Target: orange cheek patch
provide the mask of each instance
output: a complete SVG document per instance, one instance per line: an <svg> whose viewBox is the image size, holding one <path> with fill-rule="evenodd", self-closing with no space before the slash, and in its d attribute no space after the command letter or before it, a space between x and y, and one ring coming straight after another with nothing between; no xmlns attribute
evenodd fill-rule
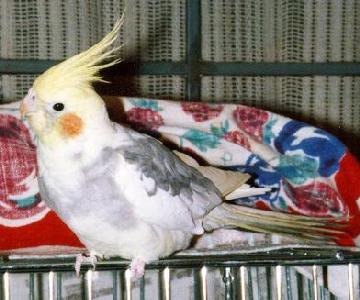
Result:
<svg viewBox="0 0 360 300"><path fill-rule="evenodd" d="M79 135L82 131L84 125L82 119L75 114L73 113L66 113L59 119L59 123L60 131L65 137L75 137Z"/></svg>

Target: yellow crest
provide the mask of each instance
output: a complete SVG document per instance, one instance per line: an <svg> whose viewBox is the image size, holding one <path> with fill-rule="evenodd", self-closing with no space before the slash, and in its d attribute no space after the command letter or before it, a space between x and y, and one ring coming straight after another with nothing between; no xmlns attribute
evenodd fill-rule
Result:
<svg viewBox="0 0 360 300"><path fill-rule="evenodd" d="M35 80L33 88L37 93L52 92L48 90L60 89L66 87L91 87L91 83L98 81L106 82L99 75L100 70L116 64L120 62L122 58L117 58L116 55L121 46L116 46L114 45L121 27L124 21L124 14L116 23L111 31L99 42L88 49L78 54L73 56L62 62L50 68L38 77Z"/></svg>

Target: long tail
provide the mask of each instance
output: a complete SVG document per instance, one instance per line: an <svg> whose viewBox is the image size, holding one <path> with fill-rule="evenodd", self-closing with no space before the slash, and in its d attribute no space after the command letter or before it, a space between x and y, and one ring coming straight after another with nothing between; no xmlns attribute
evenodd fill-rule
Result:
<svg viewBox="0 0 360 300"><path fill-rule="evenodd" d="M328 243L335 243L338 238L344 233L343 230L347 221L347 217L339 218L325 218L302 216L282 212L266 211L258 209L246 207L234 204L224 203L217 207L206 216L203 223L205 230L210 231L215 229L224 227L237 228L253 232L270 233L285 235L304 240L315 240ZM197 169L206 177L212 180L223 196L223 200L231 200L243 197L264 194L270 190L267 188L256 188L250 187L245 183L251 176L240 172L226 171L215 167L207 166L200 166L192 157L176 151L173 152L187 164Z"/></svg>
<svg viewBox="0 0 360 300"><path fill-rule="evenodd" d="M208 214L204 220L203 225L206 231L211 231L215 229L224 227L241 229L254 232L271 233L285 235L298 238L304 240L315 240L330 243L335 243L336 241L343 232L347 218L318 218L303 216L271 211L265 211L237 205L233 204L223 203Z"/></svg>

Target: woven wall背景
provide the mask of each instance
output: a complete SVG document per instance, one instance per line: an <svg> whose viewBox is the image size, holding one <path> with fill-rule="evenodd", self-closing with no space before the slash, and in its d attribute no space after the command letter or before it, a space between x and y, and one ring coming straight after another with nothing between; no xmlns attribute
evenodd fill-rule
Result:
<svg viewBox="0 0 360 300"><path fill-rule="evenodd" d="M140 95L146 95L151 98L164 99L182 100L186 98L186 81L184 77L174 75L170 76L162 75L163 76L147 75L140 76L119 76L114 78L113 84L109 85L102 85L104 91L100 90L99 92L103 95L108 95L112 96L117 95L125 95L133 97Z"/></svg>
<svg viewBox="0 0 360 300"><path fill-rule="evenodd" d="M299 0L295 1L287 0L269 0L265 1L259 0L202 0L202 55L204 60L211 61L275 62L349 62L360 61L360 50L358 43L360 36L360 2L355 0L330 1L320 0Z"/></svg>
<svg viewBox="0 0 360 300"><path fill-rule="evenodd" d="M63 59L87 48L98 40L111 29L114 23L121 15L124 10L126 11L125 22L118 41L123 44L123 58L150 61L179 61L184 57L185 49L185 0L153 0L149 1L145 0L97 0L93 1L85 0L63 0L57 1L35 0L22 1L8 0L0 0L0 21L1 43L0 54L2 58L28 58L51 59Z"/></svg>
<svg viewBox="0 0 360 300"><path fill-rule="evenodd" d="M111 29L115 21L126 8L125 22L119 38L119 43L124 45L120 54L123 56L124 60L140 61L179 61L184 59L185 47L185 0L135 0L97 0L93 1L85 0L61 0L57 1L35 0L22 1L8 0L0 0L0 58L35 59L63 59L82 51L98 41L103 35ZM32 76L15 75L11 76L1 75L0 80L0 100L9 101L21 98L29 88ZM161 95L163 88L157 84L159 91L155 91L153 95ZM173 84L176 92L178 83L175 78Z"/></svg>

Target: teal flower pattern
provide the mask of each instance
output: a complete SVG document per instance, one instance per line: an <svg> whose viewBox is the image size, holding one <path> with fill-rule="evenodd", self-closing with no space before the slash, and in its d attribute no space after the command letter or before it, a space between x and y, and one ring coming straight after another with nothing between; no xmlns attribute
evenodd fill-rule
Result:
<svg viewBox="0 0 360 300"><path fill-rule="evenodd" d="M274 126L277 121L277 119L273 118L271 118L271 120L267 122L264 126L263 133L263 142L268 145L271 144L271 139L272 141L275 137L275 135L272 131L273 126Z"/></svg>
<svg viewBox="0 0 360 300"><path fill-rule="evenodd" d="M187 140L201 151L206 152L209 148L213 149L217 147L220 144L219 137L213 134L201 131L195 129L191 129L187 131L180 137L180 144L182 147L183 143L183 139Z"/></svg>
<svg viewBox="0 0 360 300"><path fill-rule="evenodd" d="M319 176L318 171L319 163L314 158L306 156L296 155L281 155L279 159L279 165L275 169L292 183L295 184L303 184L307 179L311 179L315 178Z"/></svg>
<svg viewBox="0 0 360 300"><path fill-rule="evenodd" d="M139 108L145 109L149 109L157 112L162 111L162 109L159 105L158 101L154 100L144 99L133 99L135 100L131 100L131 104L136 107Z"/></svg>

